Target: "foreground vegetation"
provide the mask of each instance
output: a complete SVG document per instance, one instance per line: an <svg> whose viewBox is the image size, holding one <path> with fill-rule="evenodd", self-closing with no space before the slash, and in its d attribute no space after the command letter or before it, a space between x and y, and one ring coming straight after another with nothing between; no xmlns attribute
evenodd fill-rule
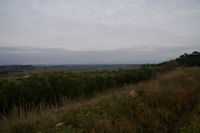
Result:
<svg viewBox="0 0 200 133"><path fill-rule="evenodd" d="M116 72L108 72L110 71L104 72L89 73L61 72L63 71L57 72L50 72L36 73L27 78L4 78L0 79L0 108L0 113L6 113L12 110L13 106L21 106L29 108L31 107L35 108L38 105L42 103L49 104L53 104L60 103L64 97L70 99L68 100L73 100L81 97L88 98L92 97L97 93L103 93L104 91L114 87L119 87L128 84L135 83L146 80L150 79L161 69L158 67L145 66L147 67L142 67L137 69L127 70Z"/></svg>
<svg viewBox="0 0 200 133"><path fill-rule="evenodd" d="M21 110L15 110L6 117L3 117L0 124L2 133L57 133L85 132L98 133L106 132L133 133L145 133L150 132L171 133L175 132L188 133L195 133L200 132L200 68L195 67L193 68L176 68L178 69L164 74L160 74L155 78L149 81L143 82L136 85L131 85L110 91L104 94L90 100L81 101L73 103L69 103L68 101L63 102L63 107L48 107L50 108L40 106L40 109L27 111ZM138 93L134 95L130 95L130 91L134 89Z"/></svg>

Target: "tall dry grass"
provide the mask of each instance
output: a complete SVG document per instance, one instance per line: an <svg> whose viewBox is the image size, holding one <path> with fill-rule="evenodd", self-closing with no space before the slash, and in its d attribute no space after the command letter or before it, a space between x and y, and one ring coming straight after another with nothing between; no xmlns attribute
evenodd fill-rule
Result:
<svg viewBox="0 0 200 133"><path fill-rule="evenodd" d="M169 72L165 74L160 74L154 79L136 85L126 86L117 90L111 90L105 94L89 100L82 100L74 102L70 102L66 100L63 100L63 107L58 107L54 106L46 107L40 106L39 109L25 111L22 109L16 109L11 113L0 121L0 129L2 133L53 133L57 132L61 133L74 132L83 132L100 133L104 132L113 133L119 132L120 133L145 133L149 132L156 133L166 133L181 132L186 133L191 131L196 132L200 131L200 119L194 119L200 112L200 68L196 67L192 68L178 68L177 70ZM129 92L134 89L138 95L135 97L130 97ZM60 122L63 122L63 126L58 128L55 125ZM196 123L195 127L190 125L195 125L192 123Z"/></svg>

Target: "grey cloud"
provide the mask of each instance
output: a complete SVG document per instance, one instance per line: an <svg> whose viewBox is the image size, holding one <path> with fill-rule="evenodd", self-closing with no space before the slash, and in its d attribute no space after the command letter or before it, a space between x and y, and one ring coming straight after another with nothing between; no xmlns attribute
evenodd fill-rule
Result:
<svg viewBox="0 0 200 133"><path fill-rule="evenodd" d="M40 64L47 63L51 64L60 63L134 63L158 62L162 60L171 58L188 51L199 49L200 41L200 1L198 0L141 0L54 0L0 0L0 58L1 64L11 63L33 63Z"/></svg>
<svg viewBox="0 0 200 133"><path fill-rule="evenodd" d="M63 48L71 50L102 50L136 46L149 44L153 43L159 46L172 45L178 46L190 44L193 45L197 45L200 41L200 33L198 29L200 29L200 10L199 8L200 4L199 0L165 0L161 1L157 0L143 0L139 1L133 0L75 0L41 0L1 0L0 5L0 42L11 43L16 43L21 47L25 46L30 47L34 46L48 48Z"/></svg>

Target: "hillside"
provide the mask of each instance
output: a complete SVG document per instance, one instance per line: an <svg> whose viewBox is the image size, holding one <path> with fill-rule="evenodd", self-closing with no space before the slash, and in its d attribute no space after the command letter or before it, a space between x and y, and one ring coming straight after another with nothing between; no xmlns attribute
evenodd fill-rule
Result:
<svg viewBox="0 0 200 133"><path fill-rule="evenodd" d="M200 132L200 81L200 68L196 67L188 68L182 68L180 67L173 71L170 71L164 74L157 74L157 76L151 80L132 85L125 86L117 89L112 89L89 100L84 100L69 102L71 101L63 100L63 105L59 107L51 106L53 107L43 107L41 104L40 109L33 109L28 111L20 110L14 110L7 116L1 120L0 127L2 133L68 133L83 132L100 133L104 132L113 133L119 132L120 133L137 133L158 132L165 133L169 132L194 133ZM133 90L135 90L135 94Z"/></svg>
<svg viewBox="0 0 200 133"><path fill-rule="evenodd" d="M0 133L200 133L200 0L96 0L0 0Z"/></svg>

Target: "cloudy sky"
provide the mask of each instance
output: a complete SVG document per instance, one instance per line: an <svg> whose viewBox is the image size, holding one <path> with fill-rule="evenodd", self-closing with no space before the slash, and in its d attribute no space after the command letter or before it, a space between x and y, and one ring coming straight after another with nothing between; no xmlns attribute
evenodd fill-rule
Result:
<svg viewBox="0 0 200 133"><path fill-rule="evenodd" d="M168 60L176 57L186 52L191 52L194 50L200 50L200 0L0 0L0 65L7 64L86 64L119 63L156 63L164 60Z"/></svg>

